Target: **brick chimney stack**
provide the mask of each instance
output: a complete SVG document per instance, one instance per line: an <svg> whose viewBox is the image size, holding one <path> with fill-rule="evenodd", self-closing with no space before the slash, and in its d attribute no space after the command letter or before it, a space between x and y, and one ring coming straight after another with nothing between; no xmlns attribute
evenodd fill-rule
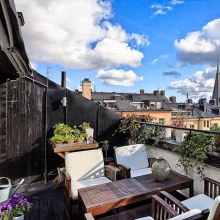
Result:
<svg viewBox="0 0 220 220"><path fill-rule="evenodd" d="M82 96L90 100L91 100L91 81L87 78L85 78L82 82Z"/></svg>

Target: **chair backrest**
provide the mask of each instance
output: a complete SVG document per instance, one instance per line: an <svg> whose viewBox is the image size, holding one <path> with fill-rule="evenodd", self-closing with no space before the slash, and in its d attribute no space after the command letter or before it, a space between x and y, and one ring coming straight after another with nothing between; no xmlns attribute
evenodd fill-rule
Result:
<svg viewBox="0 0 220 220"><path fill-rule="evenodd" d="M102 149L97 149L93 150L90 150L82 151L67 153L65 157L65 164L66 170L69 174L70 175L72 180L75 181L97 178L103 176L104 176L104 163Z"/></svg>
<svg viewBox="0 0 220 220"><path fill-rule="evenodd" d="M204 177L204 194L214 199L218 196L220 195L220 182L217 181L207 177Z"/></svg>
<svg viewBox="0 0 220 220"><path fill-rule="evenodd" d="M119 147L115 148L115 158L117 163L126 165L132 169L130 170L135 170L143 168L149 167L148 159L146 149L144 144L134 144L136 145L131 145Z"/></svg>
<svg viewBox="0 0 220 220"><path fill-rule="evenodd" d="M219 196L217 197L216 197L210 210L209 217L208 215L208 220L219 220L220 218L220 196Z"/></svg>

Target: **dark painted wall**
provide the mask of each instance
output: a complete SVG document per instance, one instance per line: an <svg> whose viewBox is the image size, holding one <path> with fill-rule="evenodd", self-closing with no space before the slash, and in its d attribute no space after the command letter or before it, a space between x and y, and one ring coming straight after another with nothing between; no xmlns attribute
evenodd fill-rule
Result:
<svg viewBox="0 0 220 220"><path fill-rule="evenodd" d="M17 80L8 82L1 85L0 88L1 93L4 99L1 99L1 121L2 131L1 136L3 140L0 147L1 156L0 167L0 176L7 176L13 179L19 179L19 178L32 176L36 181L39 176L41 180L44 169L44 150L43 145L44 141L45 125L44 115L45 109L45 88L21 78Z"/></svg>
<svg viewBox="0 0 220 220"><path fill-rule="evenodd" d="M52 134L52 129L55 123L64 123L65 119L64 115L66 111L67 124L71 126L80 124L85 121L90 122L95 131L95 138L97 141L104 140L110 140L110 146L118 145L117 138L112 136L116 128L121 117L113 112L87 99L56 84L35 72L34 75L34 80L23 78L8 82L0 85L0 115L1 119L0 124L0 176L7 176L12 179L17 181L23 177L28 181L35 181L44 179L44 172L48 173L64 162L62 158L53 153L53 150L48 141ZM62 98L67 92L67 109L61 105Z"/></svg>

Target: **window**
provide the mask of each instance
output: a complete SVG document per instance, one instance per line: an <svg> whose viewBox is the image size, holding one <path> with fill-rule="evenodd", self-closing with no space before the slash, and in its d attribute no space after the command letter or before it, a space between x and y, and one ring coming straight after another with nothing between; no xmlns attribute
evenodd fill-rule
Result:
<svg viewBox="0 0 220 220"><path fill-rule="evenodd" d="M159 118L159 124L164 125L164 118Z"/></svg>
<svg viewBox="0 0 220 220"><path fill-rule="evenodd" d="M204 121L204 127L206 127L206 121Z"/></svg>
<svg viewBox="0 0 220 220"><path fill-rule="evenodd" d="M207 126L209 129L209 121L207 121Z"/></svg>
<svg viewBox="0 0 220 220"><path fill-rule="evenodd" d="M187 115L188 117L192 116L192 112L191 111L187 111Z"/></svg>
<svg viewBox="0 0 220 220"><path fill-rule="evenodd" d="M194 125L190 125L190 128L193 129L194 129Z"/></svg>

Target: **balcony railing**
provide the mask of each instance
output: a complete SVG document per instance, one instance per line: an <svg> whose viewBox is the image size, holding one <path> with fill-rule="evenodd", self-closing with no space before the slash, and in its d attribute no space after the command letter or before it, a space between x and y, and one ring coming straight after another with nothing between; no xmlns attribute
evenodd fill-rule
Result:
<svg viewBox="0 0 220 220"><path fill-rule="evenodd" d="M156 128L154 133L150 139L153 141L157 140L158 142L157 147L163 148L174 151L179 151L181 143L176 141L175 138L174 134L176 130L181 130L188 134L185 141L186 142L185 144L190 141L192 136L196 133L207 134L205 135L212 136L213 138L213 145L208 152L207 151L206 157L204 160L207 164L220 168L220 132L216 131L212 131L196 129L188 128L183 128L167 125L156 124L152 123L140 122L137 121L137 123L141 123L140 124L143 129L149 127L147 128L152 127ZM171 128L172 132L171 138L165 138L163 134L166 128Z"/></svg>

